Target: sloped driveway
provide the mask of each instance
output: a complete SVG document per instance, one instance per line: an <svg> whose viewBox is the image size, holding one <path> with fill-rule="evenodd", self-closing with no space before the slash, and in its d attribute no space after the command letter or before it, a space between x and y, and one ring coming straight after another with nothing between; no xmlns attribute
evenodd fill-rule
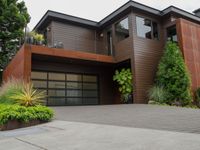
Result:
<svg viewBox="0 0 200 150"><path fill-rule="evenodd" d="M78 106L56 107L52 107L55 111L56 115L56 119L59 120L77 122L93 123L100 124L105 124L109 125L129 127L141 128L172 131L192 133L200 133L200 110L196 109L181 108L164 106L146 105L130 104L132 105L111 105L89 106Z"/></svg>

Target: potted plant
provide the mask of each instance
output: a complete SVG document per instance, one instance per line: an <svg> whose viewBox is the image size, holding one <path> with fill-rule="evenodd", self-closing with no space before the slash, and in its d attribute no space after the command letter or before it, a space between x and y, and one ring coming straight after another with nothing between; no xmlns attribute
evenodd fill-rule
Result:
<svg viewBox="0 0 200 150"><path fill-rule="evenodd" d="M113 77L113 81L116 81L118 83L119 87L119 91L121 94L121 101L125 103L132 103L133 101L132 95L133 89L132 81L133 81L131 70L130 68L126 69L124 68L122 69L121 70L121 71L116 70L115 75Z"/></svg>
<svg viewBox="0 0 200 150"><path fill-rule="evenodd" d="M44 37L43 34L40 34L34 31L30 32L28 34L29 39L28 37L29 40L27 41L31 44L42 45L44 41Z"/></svg>
<svg viewBox="0 0 200 150"><path fill-rule="evenodd" d="M38 45L42 45L44 41L44 36L41 34L36 33L34 38L36 41L37 46Z"/></svg>

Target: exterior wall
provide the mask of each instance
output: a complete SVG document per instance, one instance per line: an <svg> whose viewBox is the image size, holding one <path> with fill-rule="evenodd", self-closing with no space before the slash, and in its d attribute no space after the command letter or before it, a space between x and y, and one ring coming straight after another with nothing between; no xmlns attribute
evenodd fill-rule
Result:
<svg viewBox="0 0 200 150"><path fill-rule="evenodd" d="M134 50L133 54L132 63L133 65L132 70L134 77L135 87L134 91L135 97L134 96L135 102L136 103L148 103L147 92L152 85L153 85L159 61L163 53L164 45L165 44L163 35L164 33L164 29L162 25L160 20L154 19L154 17L149 18L149 16L140 14L133 13L132 15L133 19L132 18L133 24L133 48ZM160 32L159 40L155 40L138 37L137 35L136 16L138 16L148 18L157 22L159 26L159 34Z"/></svg>
<svg viewBox="0 0 200 150"><path fill-rule="evenodd" d="M4 71L3 74L3 81L7 81L8 79L14 77L12 78L20 79L24 79L25 81L29 81L30 77L31 65L31 52L27 50L27 46L22 46L22 47L15 56L12 60L8 65Z"/></svg>
<svg viewBox="0 0 200 150"><path fill-rule="evenodd" d="M73 62L75 63L65 63L68 61L58 62L57 62L53 59L55 58L46 58L45 60L40 58L38 57L40 56L37 56L33 58L32 70L37 71L48 71L57 72L70 73L76 73L91 74L98 75L99 79L100 99L100 104L114 104L115 102L115 96L114 83L112 79L113 73L114 75L114 70L112 66L108 66L104 65L103 66L99 65L93 65L92 63L88 64ZM45 61L47 60L51 59L50 60L52 61Z"/></svg>
<svg viewBox="0 0 200 150"><path fill-rule="evenodd" d="M184 56L185 62L188 68L189 72L191 76L192 82L192 90L195 91L199 86L200 88L200 25L199 25L183 19L178 19L177 22L177 27L179 43L181 46L182 51Z"/></svg>
<svg viewBox="0 0 200 150"><path fill-rule="evenodd" d="M114 51L114 56L116 61L119 62L129 59L130 59L133 51L133 35L131 31L133 30L133 26L134 27L132 22L133 22L131 13L130 13L113 24L113 35ZM126 18L127 16L129 19L129 37L123 40L118 42L116 41L116 37L114 28L115 24Z"/></svg>
<svg viewBox="0 0 200 150"><path fill-rule="evenodd" d="M97 50L96 45L97 47L96 40L96 30L91 29L78 26L75 25L65 24L58 22L53 21L52 24L52 36L53 42L52 44L56 42L62 42L64 46L64 49L68 49L81 51L93 53L96 53Z"/></svg>

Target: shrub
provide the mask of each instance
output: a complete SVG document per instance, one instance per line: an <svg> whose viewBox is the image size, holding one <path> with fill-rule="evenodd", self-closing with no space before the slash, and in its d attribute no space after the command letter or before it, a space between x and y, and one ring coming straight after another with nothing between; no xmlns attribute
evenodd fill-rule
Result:
<svg viewBox="0 0 200 150"><path fill-rule="evenodd" d="M117 82L119 85L119 92L121 92L122 96L122 100L125 102L127 102L130 94L132 94L133 89L132 82L133 78L132 80L132 74L130 69L128 68L129 69L124 69L124 68L119 72L120 71L116 70L114 77L113 75L113 80Z"/></svg>
<svg viewBox="0 0 200 150"><path fill-rule="evenodd" d="M148 92L149 100L152 101L156 102L157 103L161 104L165 103L166 98L167 94L167 93L163 87L155 86L153 86Z"/></svg>
<svg viewBox="0 0 200 150"><path fill-rule="evenodd" d="M195 93L196 99L197 102L200 103L200 86L196 91Z"/></svg>
<svg viewBox="0 0 200 150"><path fill-rule="evenodd" d="M27 107L16 105L5 105L1 104L0 107L0 125L6 124L9 121L16 120L20 122L28 122L33 120L46 121L50 121L52 118L54 113L53 112L51 109L45 106L38 105L38 106L31 107Z"/></svg>
<svg viewBox="0 0 200 150"><path fill-rule="evenodd" d="M10 97L14 95L15 92L20 92L22 89L22 84L20 84L24 81L20 80L17 80L13 78L9 79L7 82L3 82L2 86L0 88L0 103L7 104L12 104L17 103L14 100L10 98Z"/></svg>
<svg viewBox="0 0 200 150"><path fill-rule="evenodd" d="M46 96L44 92L44 91L39 92L39 91L33 88L33 84L31 82L27 83L26 83L21 80L11 79L4 83L3 84L0 90L0 103L7 104L17 104L25 106L32 106L36 105L41 104L44 102L44 99Z"/></svg>
<svg viewBox="0 0 200 150"><path fill-rule="evenodd" d="M180 50L176 43L170 42L169 41L166 45L164 54L159 64L156 79L156 84L157 86L161 86L165 89L167 93L165 102L171 105L172 104L176 104L178 103L183 106L191 103L192 98L190 90L191 84L190 78Z"/></svg>
<svg viewBox="0 0 200 150"><path fill-rule="evenodd" d="M20 90L14 91L14 94L9 97L11 99L15 100L17 104L28 107L29 106L34 106L40 104L42 104L44 101L44 99L46 96L44 92L45 91L41 91L41 92L33 88L33 84L29 82L30 83L23 83L22 89Z"/></svg>

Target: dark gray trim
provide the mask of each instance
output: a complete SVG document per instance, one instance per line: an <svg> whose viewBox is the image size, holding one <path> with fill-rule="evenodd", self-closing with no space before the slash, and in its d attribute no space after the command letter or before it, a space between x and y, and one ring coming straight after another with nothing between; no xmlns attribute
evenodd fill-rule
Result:
<svg viewBox="0 0 200 150"><path fill-rule="evenodd" d="M174 6L170 6L165 9L161 11L157 9L141 4L137 2L132 1L128 1L128 2L103 19L99 22L92 21L90 20L77 17L49 10L48 10L42 18L34 28L34 30L39 30L47 25L50 21L54 20L58 20L64 22L77 23L75 24L83 25L91 27L98 28L102 26L116 17L120 14L128 10L128 9L132 10L137 9L141 10L145 12L153 14L153 15L162 16L166 15L170 13L175 13L183 16L198 22L200 22L200 17L181 9Z"/></svg>
<svg viewBox="0 0 200 150"><path fill-rule="evenodd" d="M183 16L193 20L196 21L200 22L200 17L197 16L193 14L181 9L174 6L169 6L169 7L165 9L161 12L162 16L163 16L170 13L175 13Z"/></svg>

